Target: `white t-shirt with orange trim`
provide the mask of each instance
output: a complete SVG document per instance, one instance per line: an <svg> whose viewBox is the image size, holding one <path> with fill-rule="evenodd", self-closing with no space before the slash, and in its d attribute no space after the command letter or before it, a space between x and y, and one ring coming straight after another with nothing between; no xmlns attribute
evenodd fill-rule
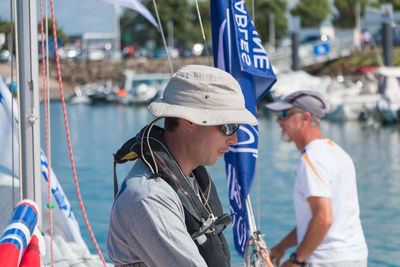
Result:
<svg viewBox="0 0 400 267"><path fill-rule="evenodd" d="M340 147L330 140L317 139L309 143L304 150L297 166L293 195L297 226L297 239L299 244L303 239L312 216L312 212L308 203L307 198L311 196L331 198L333 218L333 222L325 238L313 253L307 258L306 262L311 263L326 263L346 261L355 261L367 258L368 251L359 216L359 207L356 180L356 174L354 165L350 156Z"/></svg>

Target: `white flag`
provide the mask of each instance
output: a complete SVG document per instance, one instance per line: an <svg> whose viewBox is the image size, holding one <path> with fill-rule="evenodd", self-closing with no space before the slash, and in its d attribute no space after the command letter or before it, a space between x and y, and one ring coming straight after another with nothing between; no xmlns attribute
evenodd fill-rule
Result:
<svg viewBox="0 0 400 267"><path fill-rule="evenodd" d="M18 175L18 119L18 111L17 106L15 102L12 98L11 92L5 83L2 77L0 75L0 152L0 165L12 171L12 154L14 154L14 173ZM14 101L13 107L14 111L11 110L12 105L10 104ZM12 147L12 143L14 143L14 152Z"/></svg>
<svg viewBox="0 0 400 267"><path fill-rule="evenodd" d="M18 176L19 163L18 158L18 126L17 113L18 109L15 101L12 96L10 91L3 79L0 75L0 161L0 165L5 167L11 171L12 167L12 138L14 138L14 171L16 176ZM53 200L56 204L53 210L53 215L55 232L62 235L66 241L74 243L80 248L82 255L87 255L89 251L81 236L79 226L72 209L71 205L60 184L53 170L50 168L51 176L51 189ZM48 179L47 160L45 154L41 150L41 171L43 179L41 183L42 195L42 211L45 217L48 217L48 209L47 204L48 194L47 183ZM43 229L45 232L49 230L48 220L44 220ZM7 177L3 175L0 181L0 188L3 184ZM14 136L12 136L11 121L13 121L14 127ZM14 101L13 107L14 111L12 115L11 108L12 101ZM18 186L18 180L15 185ZM13 119L10 118L14 115Z"/></svg>
<svg viewBox="0 0 400 267"><path fill-rule="evenodd" d="M115 4L128 8L135 10L143 16L158 29L159 28L158 24L153 16L150 12L140 1L136 0L101 0L108 3Z"/></svg>
<svg viewBox="0 0 400 267"><path fill-rule="evenodd" d="M80 231L79 225L73 212L71 205L60 184L52 168L50 168L51 191L52 193L53 201L57 205L52 209L53 213L53 223L57 233L62 235L67 242L72 242L77 244L82 250L89 252L88 248L82 238ZM44 217L48 217L48 210L47 206L48 200L48 165L46 156L42 150L41 152L41 171L43 180L42 181L42 199L43 213ZM43 222L43 229L45 232L49 231L49 222L45 219Z"/></svg>

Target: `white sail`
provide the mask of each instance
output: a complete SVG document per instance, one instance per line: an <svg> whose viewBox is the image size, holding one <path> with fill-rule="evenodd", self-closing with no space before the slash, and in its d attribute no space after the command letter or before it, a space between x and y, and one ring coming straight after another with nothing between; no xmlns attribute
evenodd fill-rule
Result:
<svg viewBox="0 0 400 267"><path fill-rule="evenodd" d="M79 225L72 210L71 205L60 184L53 170L50 168L50 174L52 198L54 205L52 210L54 235L53 249L55 262L63 262L69 265L81 264L81 266L98 266L102 264L98 256L91 255L89 250L81 235ZM19 167L18 155L19 151L18 136L17 105L11 95L9 90L0 76L0 142L3 153L0 154L0 165L11 171L12 167L12 143L14 143L14 166L15 174L18 175L17 171ZM19 180L4 173L0 173L0 230L5 228L11 216L14 204L19 201ZM49 223L48 200L48 185L47 181L48 177L47 160L45 155L42 150L41 155L41 179L42 205L40 209L42 214L42 229L47 245L46 249L47 251L44 261L50 263L50 238L49 234L50 228ZM14 142L12 142L11 120L14 122ZM14 101L14 113L11 112L12 101Z"/></svg>
<svg viewBox="0 0 400 267"><path fill-rule="evenodd" d="M18 151L14 150L14 153L12 153L12 143L17 144L18 142L18 125L17 106L14 101L13 110L12 112L12 96L10 91L4 81L2 77L0 77L0 127L1 131L0 136L0 148L2 152L0 155L0 165L12 171L12 160L13 162L12 154L14 154L14 162L17 163L18 161ZM14 165L14 172L17 173L18 171L18 166ZM14 127L14 131L13 133L12 126L12 122ZM11 121L12 113L13 113L14 117Z"/></svg>

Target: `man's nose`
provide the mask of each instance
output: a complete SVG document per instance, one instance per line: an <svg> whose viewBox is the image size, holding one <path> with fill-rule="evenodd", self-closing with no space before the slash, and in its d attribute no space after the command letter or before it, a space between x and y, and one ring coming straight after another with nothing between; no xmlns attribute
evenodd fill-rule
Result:
<svg viewBox="0 0 400 267"><path fill-rule="evenodd" d="M237 142L237 133L236 131L233 135L229 136L228 141L228 145L233 145L237 144L238 140Z"/></svg>

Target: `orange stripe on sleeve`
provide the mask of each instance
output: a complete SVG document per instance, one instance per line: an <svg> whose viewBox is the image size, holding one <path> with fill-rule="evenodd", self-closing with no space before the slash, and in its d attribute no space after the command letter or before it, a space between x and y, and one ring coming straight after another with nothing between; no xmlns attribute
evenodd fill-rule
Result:
<svg viewBox="0 0 400 267"><path fill-rule="evenodd" d="M329 145L333 146L333 144L332 140L327 139L326 141Z"/></svg>
<svg viewBox="0 0 400 267"><path fill-rule="evenodd" d="M305 153L303 153L302 156L306 161L317 177L329 190L330 188L330 186L322 179L313 166Z"/></svg>

